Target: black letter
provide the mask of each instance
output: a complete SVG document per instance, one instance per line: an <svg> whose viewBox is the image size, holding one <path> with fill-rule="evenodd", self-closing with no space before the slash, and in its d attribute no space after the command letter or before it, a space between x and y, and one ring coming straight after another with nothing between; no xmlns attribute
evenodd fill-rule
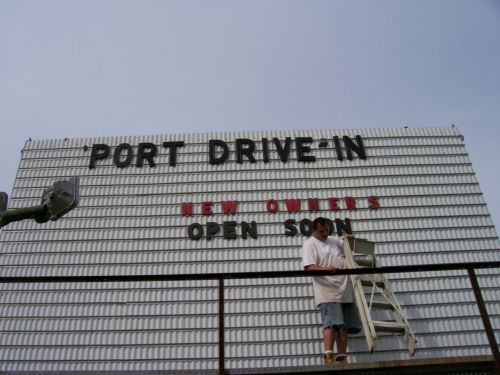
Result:
<svg viewBox="0 0 500 375"><path fill-rule="evenodd" d="M248 139L236 139L236 150L237 160L238 164L243 162L242 157L244 155L246 155L248 159L251 163L255 163L256 161L253 155L253 153L255 149L255 144L252 140ZM246 145L249 147L244 147Z"/></svg>
<svg viewBox="0 0 500 375"><path fill-rule="evenodd" d="M224 163L227 159L229 155L229 149L226 143L222 141L218 140L210 140L209 143L209 163L212 164L220 164ZM217 158L215 155L215 146L217 146L222 147L223 151L222 155L221 156Z"/></svg>
<svg viewBox="0 0 500 375"><path fill-rule="evenodd" d="M295 236L297 233L297 229L294 225L296 221L293 219L289 219L284 222L284 224L285 228L289 230L287 231L285 231L285 235L288 236Z"/></svg>
<svg viewBox="0 0 500 375"><path fill-rule="evenodd" d="M166 149L170 148L169 163L170 166L175 166L176 164L177 148L179 147L183 147L185 142L181 141L176 141L178 142L165 142L163 143L163 147L168 148Z"/></svg>
<svg viewBox="0 0 500 375"><path fill-rule="evenodd" d="M154 144L150 143L139 143L138 150L138 155L136 163L137 168L138 167L142 167L143 165L143 161L145 158L148 162L150 167L155 167L155 163L153 159L156 156L157 152L157 148ZM145 151L149 149L149 152Z"/></svg>
<svg viewBox="0 0 500 375"><path fill-rule="evenodd" d="M348 160L353 160L352 150L353 151L355 151L361 159L365 160L366 156L364 146L361 137L362 136L356 135L356 139L358 143L358 145L355 144L350 137L346 136L343 137L344 143L346 148L347 156Z"/></svg>
<svg viewBox="0 0 500 375"><path fill-rule="evenodd" d="M201 225L197 223L192 223L188 228L188 235L191 239L196 240L200 239L202 237L203 233L203 229Z"/></svg>
<svg viewBox="0 0 500 375"><path fill-rule="evenodd" d="M105 159L109 156L110 152L110 149L108 145L104 144L94 144L92 147L89 169L91 169L95 168L96 162L98 160Z"/></svg>
<svg viewBox="0 0 500 375"><path fill-rule="evenodd" d="M303 235L307 236L311 236L313 231L312 228L312 221L308 219L302 219L300 223L300 230Z"/></svg>
<svg viewBox="0 0 500 375"><path fill-rule="evenodd" d="M304 143L312 143L313 141L312 137L299 137L295 139L296 145L296 149L297 159L298 161L309 162L313 162L316 160L315 156L309 155L305 155L303 154L311 152L310 146L305 146Z"/></svg>
<svg viewBox="0 0 500 375"><path fill-rule="evenodd" d="M206 229L207 227L207 237L206 235L207 240L209 240L220 231L220 227L217 223L213 222L207 222Z"/></svg>
<svg viewBox="0 0 500 375"><path fill-rule="evenodd" d="M257 223L254 221L251 222L249 226L248 223L243 221L241 224L242 230L242 238L245 239L247 238L247 232L253 238L257 238Z"/></svg>
<svg viewBox="0 0 500 375"><path fill-rule="evenodd" d="M226 239L235 239L237 238L236 231L236 221L224 221L223 226L223 237Z"/></svg>
<svg viewBox="0 0 500 375"><path fill-rule="evenodd" d="M266 163L269 162L269 155L268 142L267 138L262 138L263 157L263 161Z"/></svg>
<svg viewBox="0 0 500 375"><path fill-rule="evenodd" d="M127 143L124 143L117 146L114 152L113 161L116 166L120 168L123 168L129 165L133 157L133 150L131 145ZM126 156L125 160L121 161L120 157L122 150L126 150Z"/></svg>
<svg viewBox="0 0 500 375"><path fill-rule="evenodd" d="M338 236L341 236L344 230L347 234L352 234L352 231L350 223L350 219L346 218L345 221L343 221L339 219L335 219L336 226L337 228L337 232Z"/></svg>
<svg viewBox="0 0 500 375"><path fill-rule="evenodd" d="M335 149L337 156L337 160L342 161L343 159L343 158L340 141L338 136L334 136L333 138L334 146L335 144Z"/></svg>
<svg viewBox="0 0 500 375"><path fill-rule="evenodd" d="M290 137L287 137L285 141L285 147L283 148L278 138L273 138L273 141L276 147L278 153L280 157L283 162L287 162L289 154L290 149L291 139Z"/></svg>

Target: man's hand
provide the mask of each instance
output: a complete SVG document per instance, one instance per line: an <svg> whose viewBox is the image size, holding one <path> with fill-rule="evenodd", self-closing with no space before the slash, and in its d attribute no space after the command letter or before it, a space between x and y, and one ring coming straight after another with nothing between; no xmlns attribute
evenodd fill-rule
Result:
<svg viewBox="0 0 500 375"><path fill-rule="evenodd" d="M336 269L337 268L332 265L328 266L312 265L307 265L309 266L305 266L304 269L310 271L327 271L332 272L336 270Z"/></svg>

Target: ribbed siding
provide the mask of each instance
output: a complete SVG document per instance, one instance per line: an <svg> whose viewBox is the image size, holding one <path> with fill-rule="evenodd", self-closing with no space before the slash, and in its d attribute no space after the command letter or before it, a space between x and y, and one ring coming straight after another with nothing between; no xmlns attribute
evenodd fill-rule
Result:
<svg viewBox="0 0 500 375"><path fill-rule="evenodd" d="M462 139L456 128L429 128L308 130L296 131L189 134L32 141L26 143L9 206L13 208L38 204L43 190L57 179L80 176L80 205L60 220L40 225L30 220L11 224L1 231L1 276L49 276L159 274L300 270L299 250L304 236L286 237L283 221L324 216L332 219L349 217L356 235L377 242L376 249L381 265L397 265L500 260L500 245ZM217 285L213 281L171 282L3 285L0 294L0 371L162 370L217 369ZM226 368L305 366L322 363L319 315L312 302L312 290L309 279L291 278L255 280L228 280L225 287ZM389 275L398 299L406 311L419 340L417 357L432 357L489 354L488 345L467 278L463 272L426 273ZM152 142L159 148L155 166L116 168L110 158L89 169L90 148L97 143L107 143L112 149L124 142L132 144L136 153L139 142ZM259 238L225 240L218 234L214 239L194 241L187 237L187 226L193 222L257 221ZM293 141L288 162L281 161L270 144L270 162L263 162L261 139L312 136L311 149L317 160L313 163L297 163ZM357 334L350 342L353 362L402 359L408 356L400 340L387 335L378 338L374 355L367 354L363 336ZM477 272L497 336L500 325L500 273L497 269ZM338 160L331 144L333 135L362 137L368 159ZM234 152L236 138L250 138L256 143L256 163L236 163ZM208 165L208 140L221 139L230 146L229 161L220 165ZM161 147L164 141L184 141L186 145L178 150L176 167L169 166L169 152ZM225 216L218 202L238 199L238 213ZM288 213L283 199L301 199L301 213ZM213 200L213 217L202 216L199 203ZM194 216L181 216L180 205L184 202L194 202ZM269 198L279 201L278 213L266 213L265 203ZM307 205L307 198L319 198L320 212L310 212ZM357 210L346 210L343 196L356 197ZM340 212L328 210L328 199L339 197ZM379 196L380 209L368 209L369 195ZM319 139L329 140L329 148L318 148Z"/></svg>

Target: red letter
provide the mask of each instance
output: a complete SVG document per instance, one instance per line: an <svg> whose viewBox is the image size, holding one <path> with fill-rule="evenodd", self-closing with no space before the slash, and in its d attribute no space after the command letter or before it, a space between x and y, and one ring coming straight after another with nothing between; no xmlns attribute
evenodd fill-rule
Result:
<svg viewBox="0 0 500 375"><path fill-rule="evenodd" d="M369 207L371 209L377 209L381 206L380 205L378 201L378 198L379 197L372 195L368 197Z"/></svg>
<svg viewBox="0 0 500 375"><path fill-rule="evenodd" d="M308 205L309 211L319 211L319 199L315 198L309 198L308 201Z"/></svg>
<svg viewBox="0 0 500 375"><path fill-rule="evenodd" d="M285 199L285 202L288 212L300 212L301 200L299 199L289 199L291 200Z"/></svg>
<svg viewBox="0 0 500 375"><path fill-rule="evenodd" d="M212 206L212 201L208 201L206 202L201 202L201 211L202 215L204 215L208 216L213 215Z"/></svg>
<svg viewBox="0 0 500 375"><path fill-rule="evenodd" d="M236 214L236 210L238 202L239 201L234 200L232 201L221 201L221 206L224 214Z"/></svg>
<svg viewBox="0 0 500 375"><path fill-rule="evenodd" d="M338 205L338 198L332 197L330 198L329 199L329 207L331 211L339 211L340 209L340 207Z"/></svg>
<svg viewBox="0 0 500 375"><path fill-rule="evenodd" d="M351 210L356 210L356 201L354 197L347 196L344 198L346 205L346 209Z"/></svg>
<svg viewBox="0 0 500 375"><path fill-rule="evenodd" d="M193 206L192 202L188 202L184 203L181 203L181 215L184 216L191 216L193 213Z"/></svg>
<svg viewBox="0 0 500 375"><path fill-rule="evenodd" d="M276 213L278 210L278 203L277 201L273 199L270 199L266 201L266 210L270 213Z"/></svg>

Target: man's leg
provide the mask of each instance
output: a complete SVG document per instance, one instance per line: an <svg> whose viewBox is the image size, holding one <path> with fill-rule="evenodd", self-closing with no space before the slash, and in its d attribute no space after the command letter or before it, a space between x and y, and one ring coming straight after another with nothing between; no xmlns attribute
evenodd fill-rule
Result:
<svg viewBox="0 0 500 375"><path fill-rule="evenodd" d="M333 352L335 344L337 342L337 353L345 353L347 344L343 344L342 337L339 343L340 330L339 321L343 323L342 314L342 306L338 303L326 303L319 306L322 318L324 347L325 351L325 364L330 365L334 364L335 356Z"/></svg>
<svg viewBox="0 0 500 375"><path fill-rule="evenodd" d="M334 329L334 327L325 327L323 331L323 336L325 353L327 351L333 351L333 348L334 344L338 339L338 330Z"/></svg>
<svg viewBox="0 0 500 375"><path fill-rule="evenodd" d="M336 360L342 362L346 362L347 358L348 332L355 333L360 332L361 323L357 309L354 303L347 303L342 305L342 312L344 323L337 338L336 344L338 353L337 352Z"/></svg>
<svg viewBox="0 0 500 375"><path fill-rule="evenodd" d="M343 327L341 327L336 337L337 350L337 354L340 355L346 355L348 339L348 334L347 330Z"/></svg>
<svg viewBox="0 0 500 375"><path fill-rule="evenodd" d="M334 360L333 348L334 344L334 343L337 339L338 335L336 331L331 326L323 329L323 339L324 343L325 359L325 364L333 364Z"/></svg>

